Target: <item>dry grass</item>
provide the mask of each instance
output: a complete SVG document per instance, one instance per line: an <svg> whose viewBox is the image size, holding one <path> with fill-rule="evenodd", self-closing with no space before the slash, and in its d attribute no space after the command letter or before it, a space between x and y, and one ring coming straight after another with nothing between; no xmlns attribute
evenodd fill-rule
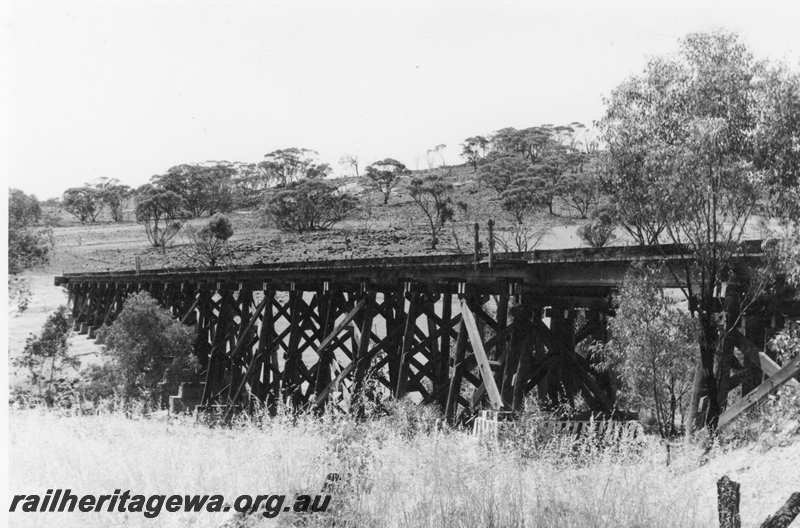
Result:
<svg viewBox="0 0 800 528"><path fill-rule="evenodd" d="M37 409L10 412L10 488L13 493L43 493L47 488L68 487L78 492L109 493L118 487L142 493L221 493L232 497L241 493L317 493L328 471L352 476L335 494L333 506L338 526L404 526L679 527L713 527L715 520L714 481L725 472L742 482L744 527L755 524L783 502L800 478L778 470L800 466L800 442L761 453L742 450L723 456L698 469L699 453L691 448L677 454L670 468L664 465L664 449L656 442L649 442L639 454L609 455L588 450L578 465L551 457L530 459L515 450L489 449L465 433L413 430L394 417L362 426L349 421L276 420L261 426L244 423L232 429L213 429L186 421L159 419L130 419L120 415L72 416ZM220 526L231 514L163 513L155 523L135 514L15 514L10 517L13 526L71 525L82 526ZM269 522L260 518L251 520L287 526L301 521L287 514ZM319 515L302 521L329 526L331 514Z"/></svg>

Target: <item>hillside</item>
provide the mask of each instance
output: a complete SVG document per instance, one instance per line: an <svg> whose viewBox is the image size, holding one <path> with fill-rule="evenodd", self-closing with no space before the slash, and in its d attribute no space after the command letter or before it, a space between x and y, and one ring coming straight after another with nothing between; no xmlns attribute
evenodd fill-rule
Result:
<svg viewBox="0 0 800 528"><path fill-rule="evenodd" d="M341 188L357 195L362 205L347 218L329 230L298 233L283 232L267 225L257 210L238 210L230 214L235 233L231 241L236 250L234 261L238 264L299 260L398 256L435 253L429 248L429 238L424 217L409 195L406 186L410 178L423 175L431 171L411 172L393 192L388 204L384 205L379 194L362 187L363 180L352 177L332 180ZM134 268L136 255L140 257L143 268L157 268L190 264L184 255L187 238L179 234L165 253L149 246L142 226L134 221L133 204L129 203L125 213L125 221L116 224L103 217L97 224L80 224L66 213L50 208L47 212L55 225L53 231L55 250L51 264L43 271L51 273L129 269ZM457 207L456 219L442 233L436 253L472 252L473 224L478 221L482 227L482 240L486 237L486 222L494 218L498 238L510 240L511 223L499 205L496 193L479 182L470 166L457 166L447 175L454 188L452 200L466 204L466 212ZM575 231L582 221L564 207L558 207L556 216L543 215L531 224L532 229L547 231L538 246L544 248L561 248L581 245ZM191 224L201 224L204 218L190 220Z"/></svg>

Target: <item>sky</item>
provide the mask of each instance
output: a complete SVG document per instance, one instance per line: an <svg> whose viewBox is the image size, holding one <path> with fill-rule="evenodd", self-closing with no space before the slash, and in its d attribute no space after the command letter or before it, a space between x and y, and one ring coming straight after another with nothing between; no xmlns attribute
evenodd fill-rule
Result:
<svg viewBox="0 0 800 528"><path fill-rule="evenodd" d="M292 146L311 148L339 171L338 159L345 153L357 155L362 166L386 157L395 157L414 169L427 167L426 150L444 143L447 163L459 163L459 145L467 136L490 133L502 127L579 122L589 124L603 115L603 99L626 78L641 71L649 57L675 52L678 40L688 32L723 29L739 32L757 55L800 67L800 9L791 2L750 1L751 8L730 2L617 2L599 7L590 2L335 2L297 2L173 0L16 1L11 2L3 17L2 85L0 94L8 185L45 199L58 196L67 188L108 176L135 187L176 164L215 160L258 161L269 151Z"/></svg>

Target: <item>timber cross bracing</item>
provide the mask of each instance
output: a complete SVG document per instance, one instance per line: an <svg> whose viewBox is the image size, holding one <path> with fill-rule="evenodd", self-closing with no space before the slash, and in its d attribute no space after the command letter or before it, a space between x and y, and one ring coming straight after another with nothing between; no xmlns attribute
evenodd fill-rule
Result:
<svg viewBox="0 0 800 528"><path fill-rule="evenodd" d="M258 400L274 410L279 401L297 408L323 409L329 405L352 410L368 399L389 393L398 398L407 395L419 402L439 404L450 420L485 405L495 408L519 408L524 397L534 388L543 397L581 394L595 410L611 411L607 384L584 355L576 353L576 345L584 340L603 340L611 295L633 262L685 260L685 254L674 245L651 248L574 249L495 254L490 262L467 255L316 261L205 269L174 269L66 274L54 280L68 289L76 328L93 335L99 326L110 324L122 309L126 295L145 289L182 322L195 328L195 353L201 367L202 404L246 407ZM759 241L754 241L735 259L736 265L750 266L761 257ZM680 277L666 272L661 279L664 287L674 286Z"/></svg>

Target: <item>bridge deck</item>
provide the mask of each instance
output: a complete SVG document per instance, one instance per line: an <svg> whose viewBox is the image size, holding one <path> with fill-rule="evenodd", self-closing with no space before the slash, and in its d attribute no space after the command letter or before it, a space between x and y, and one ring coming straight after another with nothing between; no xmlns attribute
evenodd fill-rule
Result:
<svg viewBox="0 0 800 528"><path fill-rule="evenodd" d="M470 254L306 261L210 268L171 268L88 273L70 273L55 277L55 285L66 285L85 282L100 283L108 282L117 283L144 282L158 283L195 282L247 284L258 287L265 281L277 287L293 283L297 286L317 284L322 281L334 281L341 284L367 282L375 288L396 286L400 280L427 283L446 283L467 282L477 285L505 280L518 281L530 286L555 287L613 287L619 284L630 265L635 262L681 261L690 258L684 248L674 245L650 247L627 246L600 248L578 248L554 250L539 250L521 253L496 253L491 260L484 253L478 261ZM738 260L748 261L762 257L761 241L747 241ZM674 276L664 274L664 286L675 285Z"/></svg>

